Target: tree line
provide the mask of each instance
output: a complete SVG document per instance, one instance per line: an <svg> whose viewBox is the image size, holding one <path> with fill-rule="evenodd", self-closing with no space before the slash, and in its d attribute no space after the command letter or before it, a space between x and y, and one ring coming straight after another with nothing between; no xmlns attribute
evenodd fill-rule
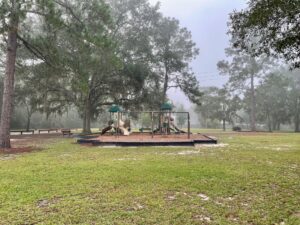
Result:
<svg viewBox="0 0 300 225"><path fill-rule="evenodd" d="M292 127L295 132L300 132L300 100L299 96L300 90L300 83L299 70L291 71L287 68L279 68L276 70L270 71L254 85L254 99L255 111L252 111L252 94L251 85L240 90L236 91L232 91L232 83L230 80L223 88L213 87L209 87L203 88L203 100L201 106L196 106L195 110L199 116L201 126L208 128L218 127L221 123L223 130L226 130L226 126L230 124L230 129L238 127L245 129L265 130L271 132L277 130L281 130L282 126ZM252 120L253 116L255 120L254 126Z"/></svg>
<svg viewBox="0 0 300 225"><path fill-rule="evenodd" d="M295 132L299 132L300 102L300 44L300 25L299 21L300 11L300 0L287 1L283 0L249 0L247 8L240 11L235 11L230 14L229 27L228 33L231 38L230 45L225 51L228 58L219 62L217 66L221 74L229 76L229 80L225 87L220 89L215 87L208 88L204 94L202 107L198 106L196 110L200 113L201 117L204 121L211 120L223 121L223 128L227 122L233 125L237 121L246 120L250 122L250 129L253 131L257 130L257 123L265 124L269 131L280 129L281 124L293 124Z"/></svg>

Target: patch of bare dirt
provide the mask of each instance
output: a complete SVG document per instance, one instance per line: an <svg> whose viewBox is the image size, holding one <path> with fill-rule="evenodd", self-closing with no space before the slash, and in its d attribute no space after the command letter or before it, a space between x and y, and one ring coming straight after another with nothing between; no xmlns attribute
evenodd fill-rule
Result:
<svg viewBox="0 0 300 225"><path fill-rule="evenodd" d="M294 214L292 215L295 217L300 219L300 211L299 211Z"/></svg>
<svg viewBox="0 0 300 225"><path fill-rule="evenodd" d="M11 144L12 148L8 149L1 149L0 147L0 154L17 154L28 153L34 151L39 151L43 149L42 146L46 144L54 143L63 138L62 135L58 134L59 133L53 134L49 133L51 134L44 134L24 135L11 135Z"/></svg>
<svg viewBox="0 0 300 225"><path fill-rule="evenodd" d="M20 147L18 148L2 149L0 149L0 153L7 154L13 154L26 153L31 152L37 150L42 150L37 148L31 147Z"/></svg>

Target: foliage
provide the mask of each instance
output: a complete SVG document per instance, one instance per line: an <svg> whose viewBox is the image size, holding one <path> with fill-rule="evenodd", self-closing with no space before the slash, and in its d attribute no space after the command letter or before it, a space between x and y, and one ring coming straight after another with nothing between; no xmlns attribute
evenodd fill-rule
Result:
<svg viewBox="0 0 300 225"><path fill-rule="evenodd" d="M122 63L122 68L116 72L120 74L119 85L114 88L122 90L116 99L122 99L123 108L130 109L140 110L143 109L153 109L157 110L161 102L159 93L160 91L160 82L158 74L153 69L154 56L152 50L154 46L153 42L151 38L154 32L156 21L162 16L158 11L159 7L150 5L148 0L112 0L108 2L111 7L112 16L115 26L113 32L113 37L117 44L116 52ZM124 83L120 83L121 79Z"/></svg>
<svg viewBox="0 0 300 225"><path fill-rule="evenodd" d="M280 130L280 124L285 124L290 122L290 111L288 102L289 100L289 83L287 79L279 73L272 73L267 77L257 89L257 101L258 105L257 110L259 118L264 122L267 121L269 131L276 130Z"/></svg>
<svg viewBox="0 0 300 225"><path fill-rule="evenodd" d="M205 90L202 98L202 102L201 106L196 106L196 112L199 113L199 117L203 120L204 124L207 124L208 120L213 121L213 120L222 121L226 121L234 125L235 121L241 119L238 115L238 111L242 108L240 97L231 93L225 88L220 89L216 87L210 87Z"/></svg>
<svg viewBox="0 0 300 225"><path fill-rule="evenodd" d="M188 119L186 114L179 113L174 115L176 115L176 122L178 125L178 126L182 128L183 126L184 125L185 125ZM187 111L184 106L185 105L181 104L180 105L176 107L176 111L179 112L187 112Z"/></svg>
<svg viewBox="0 0 300 225"><path fill-rule="evenodd" d="M219 70L222 75L229 75L228 83L232 91L239 90L244 90L251 85L248 84L252 77L256 79L261 78L265 75L265 71L266 71L270 68L271 64L270 60L265 56L257 57L253 57L249 54L247 52L232 48L226 48L225 53L229 60L225 60L219 61L217 65Z"/></svg>
<svg viewBox="0 0 300 225"><path fill-rule="evenodd" d="M151 128L152 123L151 114L149 113L142 113L144 114L140 114L140 122L139 120L140 124L139 123L140 127L141 128Z"/></svg>
<svg viewBox="0 0 300 225"><path fill-rule="evenodd" d="M217 66L221 74L225 75L229 75L228 85L232 91L240 90L245 91L249 88L251 101L249 103L250 108L250 112L251 130L254 131L256 130L256 111L255 84L257 80L262 78L265 74L265 71L267 71L271 64L271 62L269 58L265 56L255 57L243 50L232 48L227 48L225 51L227 57L231 57L231 61L225 61L225 60L218 62Z"/></svg>
<svg viewBox="0 0 300 225"><path fill-rule="evenodd" d="M16 65L18 63L17 52L18 47L22 44L33 56L41 60L49 66L55 67L58 61L53 61L52 56L59 52L57 51L58 47L51 41L55 40L56 31L68 27L68 18L77 22L79 22L81 27L85 27L85 24L79 20L75 12L72 7L72 3L65 1L49 0L51 1L36 1L4 0L0 2L1 6L0 31L1 38L8 41L1 41L1 44L4 43L1 47L5 46L6 56L4 86L3 104L2 111L0 129L0 146L4 148L10 148L10 137L11 115L13 111L12 105L13 107L14 84ZM85 36L87 41L92 37L92 30L85 29L81 34L91 33ZM95 9L99 9L100 1L89 1ZM97 16L105 20L106 18L103 13L105 11L101 11ZM50 31L45 36L42 28L47 27ZM91 19L96 14L89 13ZM96 30L102 27L92 27ZM74 37L79 33L73 33ZM79 5L84 7L84 4Z"/></svg>
<svg viewBox="0 0 300 225"><path fill-rule="evenodd" d="M23 62L43 59L37 63L29 66L22 64L28 71L26 79L35 86L38 93L40 106L48 116L52 113L64 113L71 107L76 107L83 120L84 132L90 132L90 122L97 119L104 111L107 105L120 104L127 110L133 109L140 110L147 108L155 109L159 106L161 99L160 93L162 81L157 70L152 66L159 64L163 58L154 57L161 47L157 41L157 31L161 21L169 21L158 12L158 5L152 7L148 1L110 1L106 3L95 0L87 2L78 1L66 2L60 5L66 9L60 11L61 20L53 24L53 17L46 17L36 25L35 33L27 33L25 28L26 39L25 46L27 42L34 46L34 54L22 54L18 61ZM178 21L172 20L173 25L172 36L172 52L172 56L169 60L175 69L172 73L181 71L185 78L180 83L186 94L192 99L199 93L197 81L194 76L182 70L188 66L188 61L198 52L191 40L191 34L184 28L180 28ZM31 25L24 22L24 27Z"/></svg>
<svg viewBox="0 0 300 225"><path fill-rule="evenodd" d="M234 37L233 46L251 51L250 53L254 55L259 55L263 53L279 56L283 56L289 64L296 68L300 68L300 49L299 40L300 42L299 32L300 0L252 0L248 2L248 8L240 11L236 11L231 14L230 29L229 33ZM252 42L254 38L256 42Z"/></svg>
<svg viewBox="0 0 300 225"><path fill-rule="evenodd" d="M189 67L189 62L199 54L199 49L196 48L196 44L192 40L191 33L185 28L180 28L179 21L173 18L160 17L154 30L153 40L155 44L153 53L155 61L156 68L161 80L162 86L162 102L166 102L166 95L169 88L176 87L180 88L193 103L201 104L199 99L201 95L197 79Z"/></svg>

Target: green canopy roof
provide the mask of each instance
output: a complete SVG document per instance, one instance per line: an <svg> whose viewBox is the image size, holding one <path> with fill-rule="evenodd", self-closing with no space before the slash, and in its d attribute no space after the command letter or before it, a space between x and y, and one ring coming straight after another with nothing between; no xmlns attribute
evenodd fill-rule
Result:
<svg viewBox="0 0 300 225"><path fill-rule="evenodd" d="M109 112L113 113L122 112L121 106L120 108L118 105L112 105L109 110Z"/></svg>
<svg viewBox="0 0 300 225"><path fill-rule="evenodd" d="M166 110L170 110L170 112L173 108L173 105L170 103L165 103L161 105L160 109L164 111Z"/></svg>

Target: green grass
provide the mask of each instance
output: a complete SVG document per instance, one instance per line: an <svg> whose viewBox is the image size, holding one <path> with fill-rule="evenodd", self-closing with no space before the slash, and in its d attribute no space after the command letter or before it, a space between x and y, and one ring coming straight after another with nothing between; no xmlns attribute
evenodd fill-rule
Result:
<svg viewBox="0 0 300 225"><path fill-rule="evenodd" d="M18 155L0 155L0 224L219 224L300 224L300 134L269 134L253 136L245 136L222 133L219 137L221 143L227 144L220 147L184 148L112 148L85 147L76 144L70 139L58 139L56 144L45 144L43 151Z"/></svg>

